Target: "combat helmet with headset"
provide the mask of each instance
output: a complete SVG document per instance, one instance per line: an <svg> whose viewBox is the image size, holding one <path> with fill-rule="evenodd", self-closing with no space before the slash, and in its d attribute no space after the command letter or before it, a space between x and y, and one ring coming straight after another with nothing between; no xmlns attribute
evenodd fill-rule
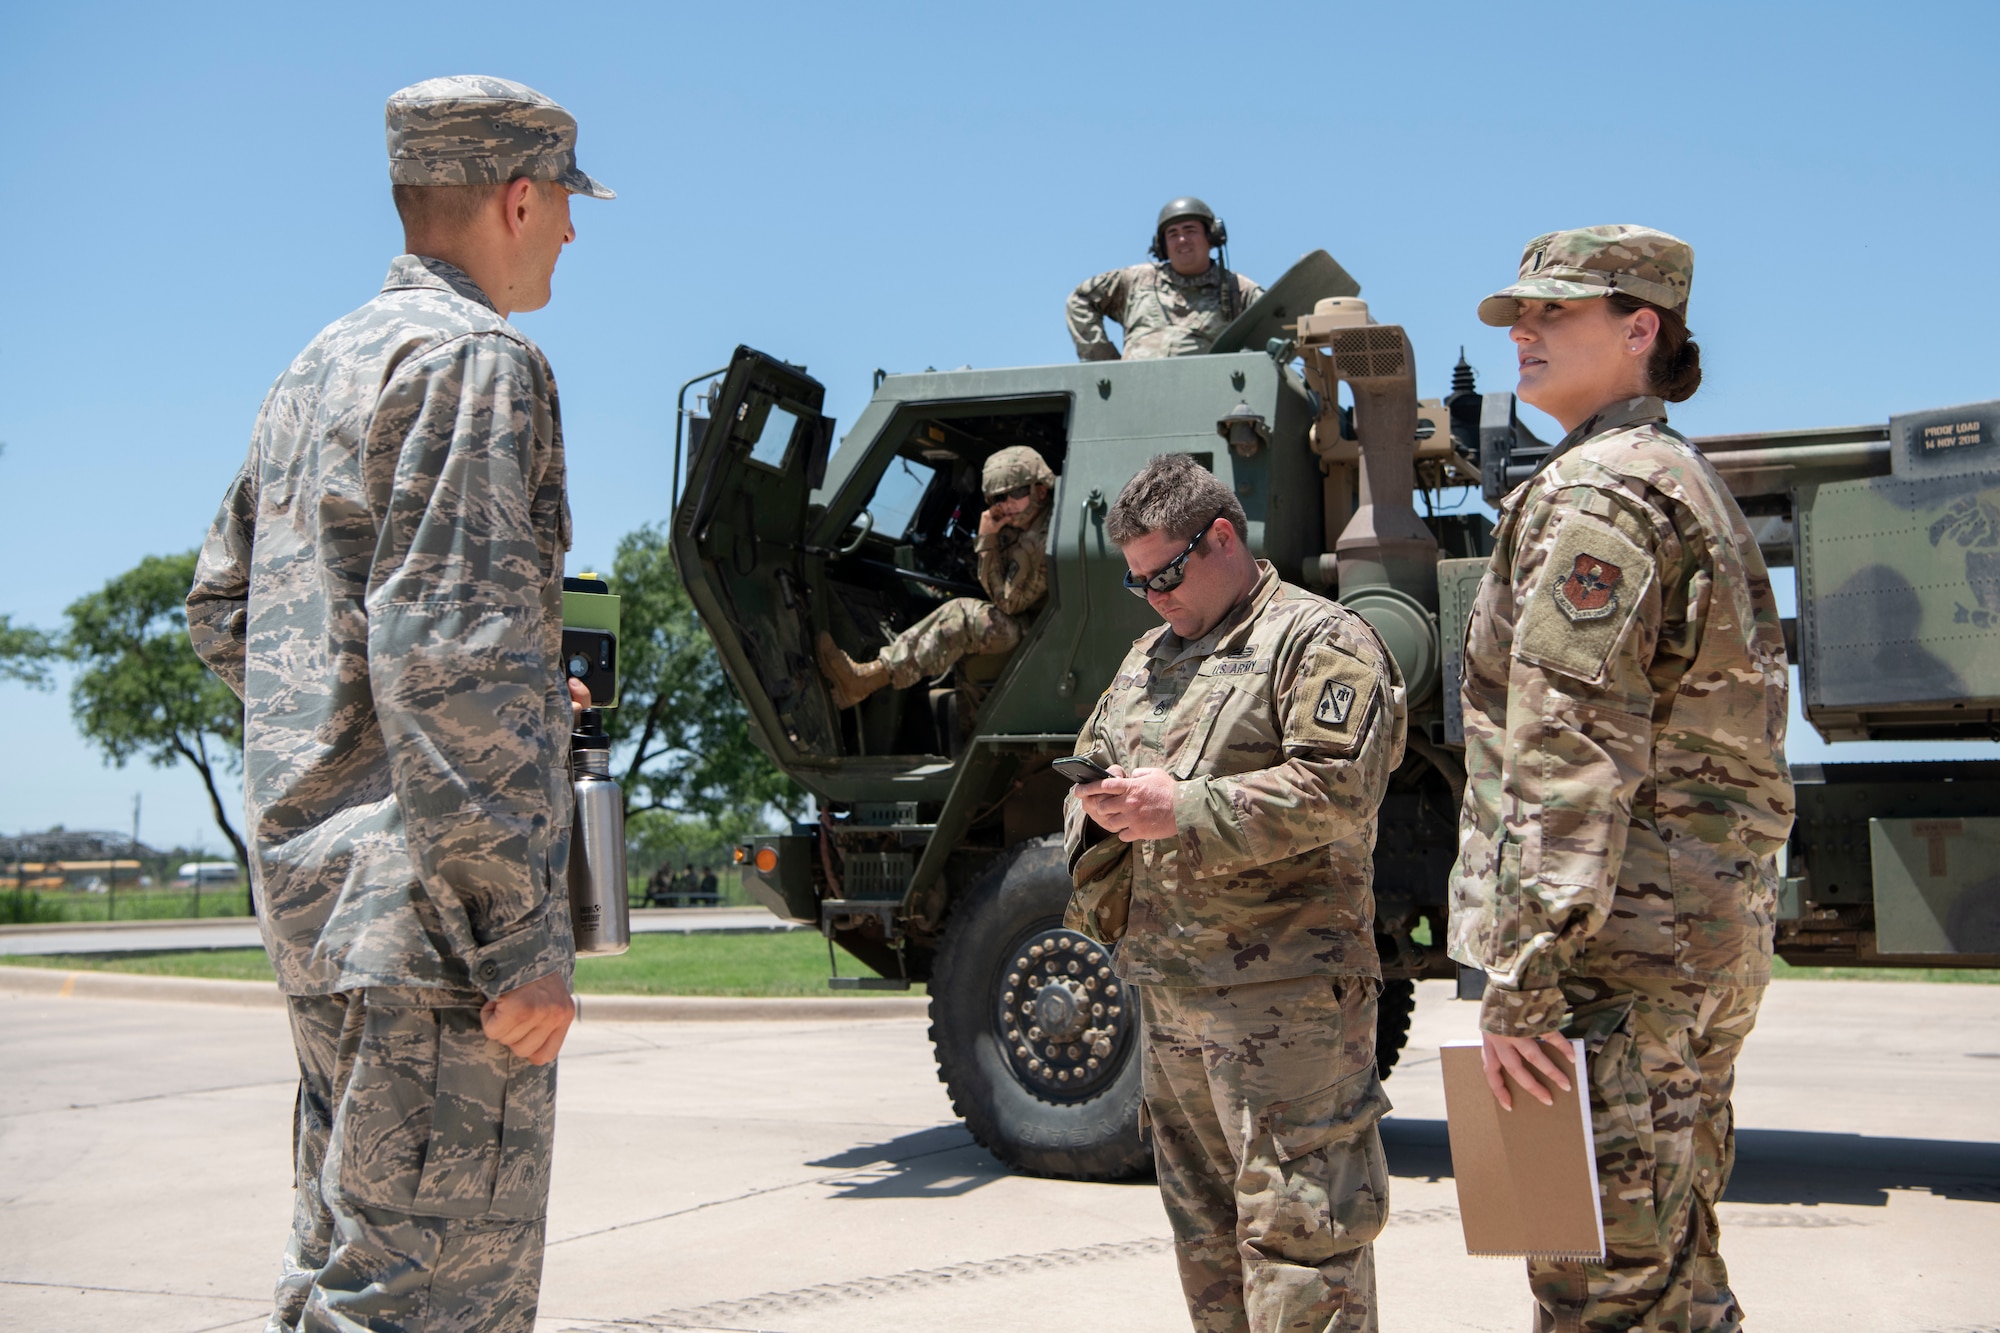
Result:
<svg viewBox="0 0 2000 1333"><path fill-rule="evenodd" d="M1164 236L1166 226L1174 221L1189 217L1200 219L1206 228L1209 244L1221 251L1219 278L1225 318L1233 319L1240 312L1238 305L1239 295L1227 269L1227 226L1201 198L1186 195L1170 201L1159 212L1149 252L1157 262L1165 263L1168 257Z"/></svg>

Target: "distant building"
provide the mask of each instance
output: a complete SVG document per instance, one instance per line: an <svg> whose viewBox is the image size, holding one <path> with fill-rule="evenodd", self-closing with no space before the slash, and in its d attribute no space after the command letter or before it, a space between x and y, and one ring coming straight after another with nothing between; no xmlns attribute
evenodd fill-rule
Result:
<svg viewBox="0 0 2000 1333"><path fill-rule="evenodd" d="M59 827L40 833L27 833L16 836L0 835L0 889L56 890L68 887L101 893L110 885L138 886L141 882L142 863L161 854L141 842L135 846L129 834L83 830L66 830Z"/></svg>
<svg viewBox="0 0 2000 1333"><path fill-rule="evenodd" d="M142 842L135 845L129 833L65 829L57 827L40 833L24 833L17 836L0 835L0 862L28 861L41 862L64 860L105 860L116 858L152 859L162 854Z"/></svg>

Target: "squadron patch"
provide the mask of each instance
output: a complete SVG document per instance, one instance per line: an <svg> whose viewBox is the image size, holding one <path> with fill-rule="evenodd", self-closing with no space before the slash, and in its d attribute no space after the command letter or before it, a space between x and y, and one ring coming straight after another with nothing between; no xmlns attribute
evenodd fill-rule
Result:
<svg viewBox="0 0 2000 1333"><path fill-rule="evenodd" d="M1515 657L1589 683L1603 684L1611 656L1651 589L1657 573L1653 557L1615 524L1593 514L1571 512L1561 517L1537 589L1529 597L1516 630Z"/></svg>
<svg viewBox="0 0 2000 1333"><path fill-rule="evenodd" d="M1342 727L1346 724L1356 696L1354 688L1345 683L1329 679L1325 681L1314 714L1316 721L1331 727Z"/></svg>
<svg viewBox="0 0 2000 1333"><path fill-rule="evenodd" d="M1624 572L1620 566L1587 552L1575 557L1573 566L1567 576L1553 586L1552 596L1559 608L1573 621L1592 621L1613 616L1620 606L1616 590Z"/></svg>

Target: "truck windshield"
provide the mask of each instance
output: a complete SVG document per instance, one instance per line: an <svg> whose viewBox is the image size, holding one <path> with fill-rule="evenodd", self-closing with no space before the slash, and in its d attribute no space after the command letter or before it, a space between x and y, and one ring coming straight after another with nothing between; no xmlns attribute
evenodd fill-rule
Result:
<svg viewBox="0 0 2000 1333"><path fill-rule="evenodd" d="M868 507L874 518L874 528L878 532L900 538L906 537L919 505L936 475L935 469L924 463L898 457L887 470L878 485Z"/></svg>
<svg viewBox="0 0 2000 1333"><path fill-rule="evenodd" d="M773 403L769 409L761 432L750 452L751 460L774 470L783 468L786 453L796 430L798 419L794 414Z"/></svg>

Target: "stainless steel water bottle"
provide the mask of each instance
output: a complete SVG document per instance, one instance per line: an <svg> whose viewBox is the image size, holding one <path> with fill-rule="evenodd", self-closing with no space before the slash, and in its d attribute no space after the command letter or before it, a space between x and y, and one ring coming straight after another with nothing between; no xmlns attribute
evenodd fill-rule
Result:
<svg viewBox="0 0 2000 1333"><path fill-rule="evenodd" d="M629 948L630 926L625 864L622 791L609 774L609 743L599 710L585 709L572 736L571 766L575 803L568 870L573 936L578 957L620 955Z"/></svg>

